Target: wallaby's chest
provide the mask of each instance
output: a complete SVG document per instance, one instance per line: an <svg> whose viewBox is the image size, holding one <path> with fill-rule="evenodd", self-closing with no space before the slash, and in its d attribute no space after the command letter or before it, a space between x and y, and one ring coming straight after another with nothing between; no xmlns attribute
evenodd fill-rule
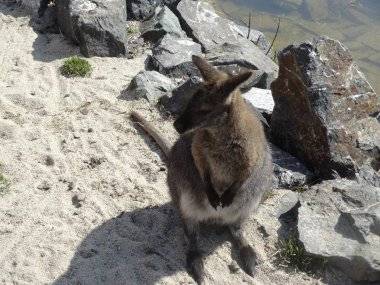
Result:
<svg viewBox="0 0 380 285"><path fill-rule="evenodd" d="M212 183L216 191L221 194L233 183L237 180L241 172L244 171L248 164L247 159L242 150L239 146L231 147L227 149L218 151L209 151L208 154L207 161L211 176Z"/></svg>

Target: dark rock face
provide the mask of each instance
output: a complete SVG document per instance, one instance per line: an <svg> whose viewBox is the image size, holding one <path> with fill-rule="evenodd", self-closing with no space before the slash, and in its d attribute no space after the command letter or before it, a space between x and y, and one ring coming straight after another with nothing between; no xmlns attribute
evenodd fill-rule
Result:
<svg viewBox="0 0 380 285"><path fill-rule="evenodd" d="M65 36L80 46L81 53L85 56L89 57L94 56L125 56L127 49L127 38L126 29L127 25L126 18L126 9L124 0L113 0L109 1L93 0L61 0L57 2L57 11L58 25Z"/></svg>
<svg viewBox="0 0 380 285"><path fill-rule="evenodd" d="M314 39L313 44L302 44L298 47L289 46L279 54L280 69L278 78L273 82L271 87L275 105L271 119L272 137L275 143L307 163L307 165L321 175L330 178L337 173L343 177L354 178L359 169L365 166L371 166L372 177L378 177L380 154L380 125L374 116L380 109L380 100L354 62L348 50L337 41L324 38Z"/></svg>
<svg viewBox="0 0 380 285"><path fill-rule="evenodd" d="M307 252L316 255L324 257L331 263L339 267L349 276L356 281L380 282L380 188L374 187L348 180L341 179L339 180L327 181L322 184L314 186L309 190L301 194L300 199L301 207L299 208L298 223L299 238L304 245Z"/></svg>
<svg viewBox="0 0 380 285"><path fill-rule="evenodd" d="M156 104L160 98L170 92L175 88L174 82L169 78L155 71L140 71L132 80L128 87L123 93L121 97L123 99L136 99L145 98L150 102Z"/></svg>
<svg viewBox="0 0 380 285"><path fill-rule="evenodd" d="M186 37L185 33L182 29L178 19L172 11L168 7L164 6L163 8L159 7L156 10L155 15L150 19L142 23L141 31L143 38L152 42L155 42L161 38L166 34L170 34L174 36L181 37Z"/></svg>
<svg viewBox="0 0 380 285"><path fill-rule="evenodd" d="M161 40L152 50L152 55L148 60L148 68L158 71L163 74L174 77L181 78L186 78L200 74L198 70L193 64L191 59L192 55L201 55L201 49L200 45L194 42L189 38L180 38L167 34Z"/></svg>
<svg viewBox="0 0 380 285"><path fill-rule="evenodd" d="M145 20L153 16L155 11L155 8L159 6L162 2L161 0L126 0L128 15L128 20Z"/></svg>

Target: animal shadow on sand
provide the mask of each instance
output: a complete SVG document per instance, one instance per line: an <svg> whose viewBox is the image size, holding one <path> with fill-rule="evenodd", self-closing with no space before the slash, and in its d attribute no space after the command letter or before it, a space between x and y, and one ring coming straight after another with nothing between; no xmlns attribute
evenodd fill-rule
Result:
<svg viewBox="0 0 380 285"><path fill-rule="evenodd" d="M33 48L32 55L35 60L43 62L49 62L79 54L79 48L64 38L56 26L47 26L44 18L38 18L38 16L32 14L18 4L16 3L0 3L0 14L9 15L16 18L23 17L31 17L28 23L33 29L37 35L33 43ZM48 17L47 15L43 17Z"/></svg>
<svg viewBox="0 0 380 285"><path fill-rule="evenodd" d="M160 206L149 207L123 213L117 217L109 220L91 231L85 238L78 247L67 271L55 281L52 285L75 284L145 284L150 285L157 284L162 280L185 270L185 241L180 219L176 209L168 203ZM225 228L208 227L206 232L202 230L201 247L206 256L227 240L231 238ZM181 277L186 283L193 280L189 277ZM237 256L233 248L233 258Z"/></svg>

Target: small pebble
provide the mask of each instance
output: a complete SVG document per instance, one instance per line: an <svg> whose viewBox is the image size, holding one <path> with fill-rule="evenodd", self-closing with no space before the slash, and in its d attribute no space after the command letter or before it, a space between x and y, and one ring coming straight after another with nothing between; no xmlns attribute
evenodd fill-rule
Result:
<svg viewBox="0 0 380 285"><path fill-rule="evenodd" d="M53 158L49 155L47 155L45 159L45 165L50 166L54 166L55 163Z"/></svg>
<svg viewBox="0 0 380 285"><path fill-rule="evenodd" d="M44 181L38 186L37 187L38 189L44 191L49 191L47 190L51 189L51 184L47 181L46 180Z"/></svg>
<svg viewBox="0 0 380 285"><path fill-rule="evenodd" d="M228 267L230 271L230 273L234 274L238 272L240 269L237 263L235 262L233 262L229 264Z"/></svg>

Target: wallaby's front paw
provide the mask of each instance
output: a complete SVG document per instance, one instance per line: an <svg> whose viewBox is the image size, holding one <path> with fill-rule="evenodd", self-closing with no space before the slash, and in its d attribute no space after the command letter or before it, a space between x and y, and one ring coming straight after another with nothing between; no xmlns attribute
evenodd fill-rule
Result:
<svg viewBox="0 0 380 285"><path fill-rule="evenodd" d="M204 283L204 266L201 254L199 251L189 251L187 254L187 268L189 273L194 279L197 283L199 285L205 284Z"/></svg>
<svg viewBox="0 0 380 285"><path fill-rule="evenodd" d="M240 249L240 258L242 266L244 271L251 276L253 276L255 273L255 268L257 264L256 259L256 255L252 247L248 246L246 246Z"/></svg>

